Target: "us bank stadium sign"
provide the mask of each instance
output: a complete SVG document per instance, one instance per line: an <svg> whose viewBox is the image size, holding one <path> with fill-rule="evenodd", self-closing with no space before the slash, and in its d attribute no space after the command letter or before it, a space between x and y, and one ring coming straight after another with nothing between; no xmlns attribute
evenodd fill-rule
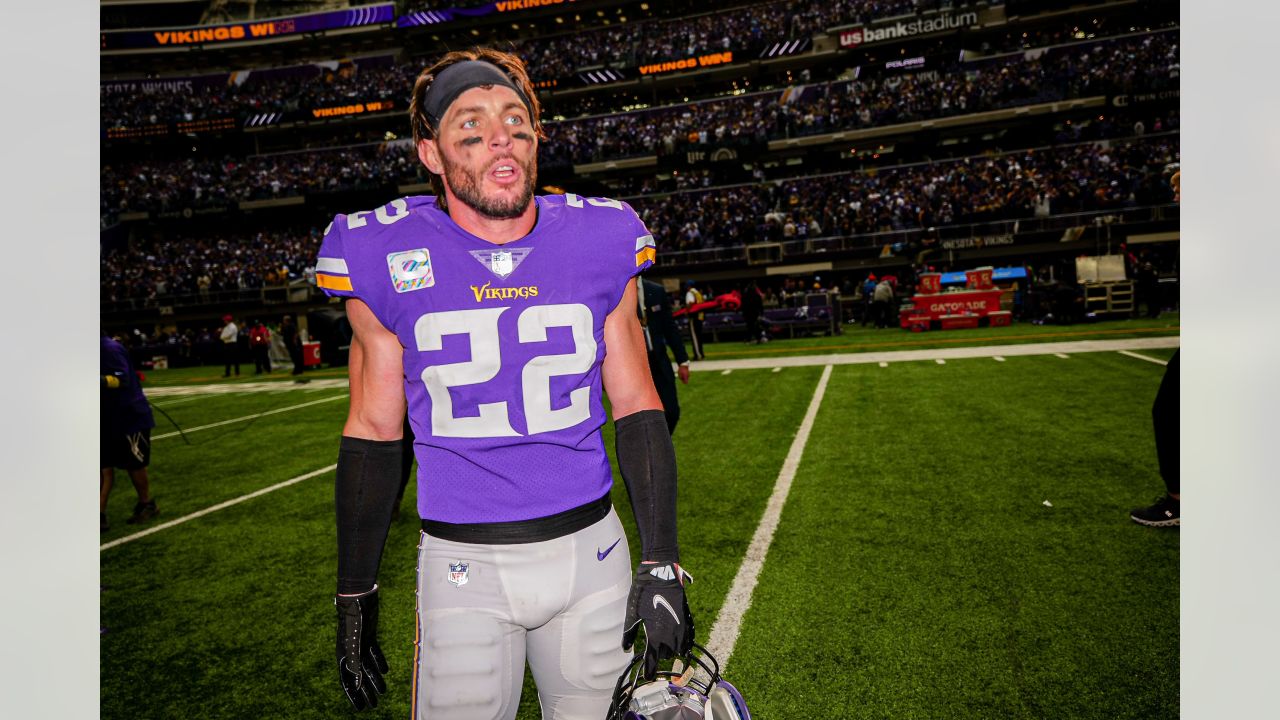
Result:
<svg viewBox="0 0 1280 720"><path fill-rule="evenodd" d="M847 49L864 45L970 27L978 23L978 13L971 11L966 12L947 12L928 17L920 17L908 21L898 20L858 27L841 31L839 37L841 47Z"/></svg>
<svg viewBox="0 0 1280 720"><path fill-rule="evenodd" d="M330 30L383 24L394 21L394 3L353 7L341 10L313 13L231 24L140 30L108 31L101 32L101 51L198 47L229 43L262 41L282 36L320 32Z"/></svg>

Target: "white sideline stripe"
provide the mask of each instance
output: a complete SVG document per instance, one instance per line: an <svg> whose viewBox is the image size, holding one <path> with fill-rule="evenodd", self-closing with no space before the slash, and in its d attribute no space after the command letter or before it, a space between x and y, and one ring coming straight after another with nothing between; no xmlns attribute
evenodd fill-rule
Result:
<svg viewBox="0 0 1280 720"><path fill-rule="evenodd" d="M816 387L810 403L776 480L774 490L712 629L706 646L712 656L718 659L721 670L727 665L739 635L743 618L750 605L752 596L779 521L782 510L798 467L818 410L823 398L833 366L826 365Z"/></svg>
<svg viewBox="0 0 1280 720"><path fill-rule="evenodd" d="M221 426L232 424L266 416L290 411L345 398L349 396L349 392L339 395L296 405L276 409L196 427L185 429L185 433L190 433ZM178 436L179 432L175 431L151 437L152 441Z"/></svg>
<svg viewBox="0 0 1280 720"><path fill-rule="evenodd" d="M336 463L257 491L241 496L133 534L111 541L100 546L100 552L212 513L235 505L248 500L332 471L336 469Z"/></svg>
<svg viewBox="0 0 1280 720"><path fill-rule="evenodd" d="M301 390L348 388L349 380L344 378L319 378L303 383L283 380L273 381L211 383L199 385L184 385L143 388L149 398L168 398L178 396L204 396L270 392L275 393L282 393Z"/></svg>
<svg viewBox="0 0 1280 720"><path fill-rule="evenodd" d="M169 407L175 405L181 404L206 397L210 397L207 395L194 395L196 396L191 396L169 402L161 403L151 403L156 407Z"/></svg>
<svg viewBox="0 0 1280 720"><path fill-rule="evenodd" d="M1068 355L1061 353L1054 353L1055 356L1062 359L1070 359L1069 355Z"/></svg>
<svg viewBox="0 0 1280 720"><path fill-rule="evenodd" d="M998 356L992 356L993 360L997 361L998 362L1005 362L1005 358L997 355Z"/></svg>
<svg viewBox="0 0 1280 720"><path fill-rule="evenodd" d="M1119 351L1120 354L1164 366L1167 366L1168 362L1136 353L1124 350Z"/></svg>
<svg viewBox="0 0 1280 720"><path fill-rule="evenodd" d="M764 358L747 358L728 360L705 360L690 366L691 372L721 372L728 370L770 369L777 366L785 368L798 367L821 367L827 365L844 365L871 364L883 361L890 362L930 361L938 359L953 360L991 357L998 354L1004 357L1015 357L1056 355L1068 359L1067 353L1116 352L1122 350L1172 349L1180 347L1180 338L1176 336L1155 337L1103 340L1092 340L1046 343L1011 344L949 348L800 355Z"/></svg>

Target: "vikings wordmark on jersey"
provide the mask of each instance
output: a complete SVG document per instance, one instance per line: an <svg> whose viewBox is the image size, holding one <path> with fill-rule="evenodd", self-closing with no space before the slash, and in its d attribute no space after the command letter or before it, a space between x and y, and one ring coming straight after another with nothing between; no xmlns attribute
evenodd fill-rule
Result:
<svg viewBox="0 0 1280 720"><path fill-rule="evenodd" d="M336 216L326 233L317 265L317 284L330 295L360 298L404 346L405 386L419 467L419 508L423 518L452 523L501 522L547 516L597 500L609 491L611 475L599 430L606 420L601 399L605 317L617 306L630 279L654 263L655 242L631 208L617 200L568 196L537 196L538 219L529 236L498 246L464 231L426 195L398 199L379 209Z"/></svg>

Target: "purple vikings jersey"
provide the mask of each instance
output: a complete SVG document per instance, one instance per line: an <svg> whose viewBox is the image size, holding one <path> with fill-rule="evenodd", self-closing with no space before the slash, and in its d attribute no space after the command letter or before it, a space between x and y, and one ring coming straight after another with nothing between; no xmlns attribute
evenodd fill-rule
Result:
<svg viewBox="0 0 1280 720"><path fill-rule="evenodd" d="M423 519L459 524L527 520L554 514L598 500L610 490L611 474L600 431L606 419L601 399L605 317L617 306L631 278L654 263L655 243L631 207L618 201L569 195L535 197L539 215L530 235L503 245L492 244L463 230L426 195L398 199L375 210L336 216L325 234L316 269L317 284L329 295L360 298L404 346L405 389L419 467L418 508Z"/></svg>

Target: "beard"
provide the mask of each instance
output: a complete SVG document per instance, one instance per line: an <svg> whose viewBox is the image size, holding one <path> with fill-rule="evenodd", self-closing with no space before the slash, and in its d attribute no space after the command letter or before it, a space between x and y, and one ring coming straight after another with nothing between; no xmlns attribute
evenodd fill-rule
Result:
<svg viewBox="0 0 1280 720"><path fill-rule="evenodd" d="M512 163L519 166L522 172L523 181L521 191L517 197L508 200L487 198L482 194L481 185L483 178L482 171L473 171L463 166L451 164L442 154L441 158L448 186L457 199L470 207L481 215L491 219L510 219L518 217L526 211L532 199L536 182L536 155L523 164L514 158L509 158Z"/></svg>

